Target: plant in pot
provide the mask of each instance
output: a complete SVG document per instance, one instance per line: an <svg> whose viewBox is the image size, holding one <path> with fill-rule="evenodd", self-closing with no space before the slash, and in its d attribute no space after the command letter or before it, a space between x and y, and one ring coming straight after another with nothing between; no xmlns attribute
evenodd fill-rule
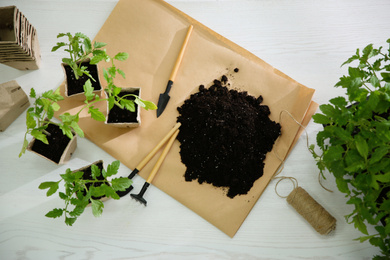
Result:
<svg viewBox="0 0 390 260"><path fill-rule="evenodd" d="M349 66L347 75L342 76L335 86L345 88L347 97L337 97L330 100L328 104L324 104L320 106L321 113L317 113L313 117L315 123L324 124L324 129L318 133L316 138L317 144L322 153L316 153L314 144L309 147L317 163L318 167L323 177L326 170L334 175L338 189L348 198L347 204L354 205L352 212L345 217L347 222L352 224L365 235L357 239L362 242L368 241L373 245L380 248L382 255L374 258L379 259L389 259L390 255L390 117L390 49L374 48L371 43L361 51L357 49L356 53L342 65L357 63L355 67ZM373 226L376 232L368 232L367 225ZM390 39L386 42L390 43Z"/></svg>
<svg viewBox="0 0 390 260"><path fill-rule="evenodd" d="M117 68L114 62L115 60L122 61L126 60L128 58L128 54L123 52L111 57L106 58L106 60L111 61L111 66L103 71L104 78L108 84L105 90L107 102L107 111L106 124L110 124L119 127L135 127L139 126L141 122L140 115L140 108L147 110L154 110L158 108L153 102L141 99L141 88L122 88L115 85L114 80L119 73L125 79L125 73L121 69Z"/></svg>
<svg viewBox="0 0 390 260"><path fill-rule="evenodd" d="M40 184L39 189L48 189L46 195L50 196L56 193L59 189L60 184L62 181L64 187L64 191L59 191L58 194L65 204L63 208L56 208L50 211L46 215L46 217L53 218L64 216L66 225L72 226L80 215L84 212L87 206L91 205L93 215L97 217L101 216L104 207L103 200L111 197L114 199L119 200L120 196L115 192L127 190L132 184L132 180L125 177L112 177L117 174L121 162L115 161L108 165L105 170L103 166L103 161L100 160L92 164L74 171L67 169L65 173L60 175L61 179L57 181L44 182Z"/></svg>
<svg viewBox="0 0 390 260"><path fill-rule="evenodd" d="M58 34L57 38L67 37L67 42L58 42L52 49L52 53L64 47L64 50L69 53L69 57L63 58L62 61L62 65L66 77L65 86L65 97L76 97L79 99L83 99L83 86L88 79L92 80L92 86L96 94L100 93L102 89L100 82L97 64L107 56L105 50L101 49L106 46L106 43L96 42L92 43L88 36L79 32L74 35L70 33L62 33Z"/></svg>
<svg viewBox="0 0 390 260"><path fill-rule="evenodd" d="M81 111L87 109L90 115L94 120L101 121L105 121L105 115L94 107L95 99L99 98L93 91L91 81L88 79L84 85L84 93L86 98L85 103L76 114L72 115L67 112L60 115L58 121L53 120L54 112L60 109L58 102L65 98L59 93L59 89L46 91L41 95L37 95L33 87L30 92L30 98L35 99L31 106L26 113L26 130L23 145L19 157L20 157L28 150L34 152L43 157L57 164L62 164L69 160L77 146L77 142L76 135L84 138L84 133L78 124ZM33 138L29 143L27 138L30 134Z"/></svg>

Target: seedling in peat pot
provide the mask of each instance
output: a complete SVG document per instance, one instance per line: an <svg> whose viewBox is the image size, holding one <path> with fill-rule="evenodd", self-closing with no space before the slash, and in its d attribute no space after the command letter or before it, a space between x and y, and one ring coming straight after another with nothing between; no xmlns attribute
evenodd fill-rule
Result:
<svg viewBox="0 0 390 260"><path fill-rule="evenodd" d="M116 200L121 199L117 192L127 190L132 184L132 180L125 177L111 178L117 174L120 165L120 161L115 161L108 165L106 171L103 167L102 160L91 165L75 171L67 169L65 173L60 175L61 179L58 181L54 181L44 182L39 185L39 189L47 189L46 195L49 197L58 191L60 183L62 182L65 189L64 192L58 192L59 197L63 200L65 204L63 208L56 208L50 211L46 215L46 217L53 218L58 218L64 215L66 225L72 226L80 215L84 212L85 208L90 204L92 208L92 212L95 217L102 216L104 205L101 199L104 198L112 198Z"/></svg>

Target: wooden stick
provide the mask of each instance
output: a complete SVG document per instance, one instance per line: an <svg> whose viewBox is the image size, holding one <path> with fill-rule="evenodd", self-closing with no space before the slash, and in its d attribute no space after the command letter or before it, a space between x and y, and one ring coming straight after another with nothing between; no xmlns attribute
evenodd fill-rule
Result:
<svg viewBox="0 0 390 260"><path fill-rule="evenodd" d="M181 125L181 123L176 123L176 124L163 138L152 150L137 166L136 169L138 169L140 171L150 160L157 152L168 140L175 132Z"/></svg>
<svg viewBox="0 0 390 260"><path fill-rule="evenodd" d="M157 162L153 168L151 172L146 181L147 183L151 183L159 169L161 165L169 151L175 140L179 132L179 130L178 128L170 138L162 153L159 158Z"/></svg>
<svg viewBox="0 0 390 260"><path fill-rule="evenodd" d="M189 27L184 41L179 54L178 56L172 72L171 73L169 80L171 80L173 83L175 78L179 67L183 58L185 50L189 41L189 39L193 29L193 25L190 25Z"/></svg>

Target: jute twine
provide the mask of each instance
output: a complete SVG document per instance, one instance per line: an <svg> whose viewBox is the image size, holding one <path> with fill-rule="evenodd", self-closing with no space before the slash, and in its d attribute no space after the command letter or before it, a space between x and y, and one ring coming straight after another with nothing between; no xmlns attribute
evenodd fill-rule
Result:
<svg viewBox="0 0 390 260"><path fill-rule="evenodd" d="M293 177L277 177L283 169L284 165L284 161L275 153L275 154L279 160L281 160L282 164L278 171L277 171L273 179L279 179L275 186L275 191L278 196L282 198L286 198L287 202L319 233L322 235L326 235L336 228L336 219L330 214L315 200L302 188L298 186L298 181ZM287 196L282 196L278 193L277 188L278 184L282 181L288 179L293 183L293 189L291 193ZM286 112L297 124L305 130L307 139L307 146L309 147L308 143L308 139L306 130L303 125L298 122L288 111L284 110L280 112L280 119L282 112ZM321 186L328 191L331 191L327 189L320 183Z"/></svg>
<svg viewBox="0 0 390 260"><path fill-rule="evenodd" d="M336 228L336 219L314 199L301 187L299 187L296 179L292 177L276 177L280 179L275 186L275 191L277 195L283 198L287 198L287 202L319 233L322 235L326 235ZM294 188L292 192L287 196L281 196L277 191L277 186L283 179L288 179L293 182Z"/></svg>

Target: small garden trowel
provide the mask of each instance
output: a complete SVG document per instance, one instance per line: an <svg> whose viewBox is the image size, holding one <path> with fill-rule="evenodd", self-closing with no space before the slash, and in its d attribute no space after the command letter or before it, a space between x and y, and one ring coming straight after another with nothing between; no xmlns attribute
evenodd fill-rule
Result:
<svg viewBox="0 0 390 260"><path fill-rule="evenodd" d="M174 82L178 69L183 58L184 54L186 48L191 34L193 29L193 25L190 25L187 32L186 36L180 51L179 56L178 56L168 82L166 89L164 93L160 94L157 107L157 117L158 117L162 114L165 109L170 98L169 93Z"/></svg>

